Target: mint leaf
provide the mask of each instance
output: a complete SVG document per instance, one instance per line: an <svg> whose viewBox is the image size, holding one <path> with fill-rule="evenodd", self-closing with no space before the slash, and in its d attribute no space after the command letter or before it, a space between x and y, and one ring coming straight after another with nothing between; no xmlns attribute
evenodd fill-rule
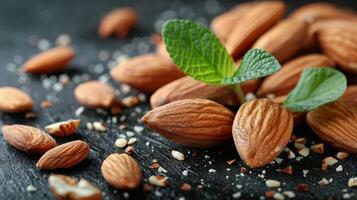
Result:
<svg viewBox="0 0 357 200"><path fill-rule="evenodd" d="M251 49L244 55L243 60L238 70L234 73L233 77L226 78L222 80L223 85L224 84L238 84L248 80L255 79L267 76L280 70L281 66L277 59L269 53L261 49Z"/></svg>
<svg viewBox="0 0 357 200"><path fill-rule="evenodd" d="M298 112L302 112L314 109L322 105L336 100L343 95L345 90L347 86L347 82L346 78L344 74L335 69L331 68L306 68L303 72L299 81L297 85L288 95L283 105L288 109L292 111Z"/></svg>
<svg viewBox="0 0 357 200"><path fill-rule="evenodd" d="M174 63L184 72L194 78L207 83L216 84L220 84L222 79L233 76L236 69L235 63L225 48L220 42L218 38L209 30L201 25L188 20L170 20L164 24L163 33L164 41L168 52Z"/></svg>

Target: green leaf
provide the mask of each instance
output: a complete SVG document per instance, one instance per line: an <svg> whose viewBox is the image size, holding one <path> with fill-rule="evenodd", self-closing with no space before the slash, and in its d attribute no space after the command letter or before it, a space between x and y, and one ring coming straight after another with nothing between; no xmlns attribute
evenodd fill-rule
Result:
<svg viewBox="0 0 357 200"><path fill-rule="evenodd" d="M281 66L277 59L269 53L261 49L251 49L244 55L243 60L238 70L234 73L233 77L226 78L221 82L224 84L238 84L243 82L249 80L260 78L274 73L280 70Z"/></svg>
<svg viewBox="0 0 357 200"><path fill-rule="evenodd" d="M220 42L218 38L209 30L201 25L188 20L170 20L164 24L163 31L163 35L166 48L174 63L184 72L194 78L207 83L216 84L220 84L224 78L233 76L236 69L235 63L225 48Z"/></svg>
<svg viewBox="0 0 357 200"><path fill-rule="evenodd" d="M347 82L346 78L344 74L335 69L331 68L309 68L304 70L299 81L297 85L288 95L283 105L288 109L292 111L298 112L302 112L314 109L322 105L336 100L343 95L345 90L347 86Z"/></svg>

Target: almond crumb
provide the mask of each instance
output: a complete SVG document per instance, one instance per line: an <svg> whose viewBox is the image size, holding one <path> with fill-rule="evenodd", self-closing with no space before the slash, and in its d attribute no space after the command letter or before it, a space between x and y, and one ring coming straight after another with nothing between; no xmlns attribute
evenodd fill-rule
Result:
<svg viewBox="0 0 357 200"><path fill-rule="evenodd" d="M171 154L175 159L182 161L186 159L185 158L184 154L182 154L182 153L178 151L173 150L172 149Z"/></svg>
<svg viewBox="0 0 357 200"><path fill-rule="evenodd" d="M166 187L168 184L167 177L156 175L158 176L151 175L153 176L148 177L150 178L148 179L150 184L161 187Z"/></svg>
<svg viewBox="0 0 357 200"><path fill-rule="evenodd" d="M312 151L319 154L323 154L324 150L324 144L323 143L319 143L319 144L312 145L311 148Z"/></svg>
<svg viewBox="0 0 357 200"><path fill-rule="evenodd" d="M336 154L336 158L340 159L338 160L343 160L347 158L349 155L347 152L339 152Z"/></svg>
<svg viewBox="0 0 357 200"><path fill-rule="evenodd" d="M181 190L184 192L188 192L191 191L191 185L190 185L187 183L183 183L181 186Z"/></svg>
<svg viewBox="0 0 357 200"><path fill-rule="evenodd" d="M310 149L306 147L303 148L298 150L298 153L303 156L306 157L309 155L310 151Z"/></svg>
<svg viewBox="0 0 357 200"><path fill-rule="evenodd" d="M123 138L118 138L115 142L115 146L119 148L124 148L127 144L127 140Z"/></svg>
<svg viewBox="0 0 357 200"><path fill-rule="evenodd" d="M348 181L348 187L353 187L357 186L357 177L353 177L355 178L350 178Z"/></svg>
<svg viewBox="0 0 357 200"><path fill-rule="evenodd" d="M287 174L291 175L293 172L293 167L292 166L288 166L280 170L282 172L286 174Z"/></svg>
<svg viewBox="0 0 357 200"><path fill-rule="evenodd" d="M308 192L309 191L308 186L307 184L301 183L299 184L295 187L295 189L296 191L301 192Z"/></svg>
<svg viewBox="0 0 357 200"><path fill-rule="evenodd" d="M275 180L266 180L266 185L269 187L280 187L280 182Z"/></svg>
<svg viewBox="0 0 357 200"><path fill-rule="evenodd" d="M53 106L53 102L52 102L48 100L45 100L41 102L41 108L49 108Z"/></svg>
<svg viewBox="0 0 357 200"><path fill-rule="evenodd" d="M134 152L134 148L132 146L128 146L125 150L126 153L129 154L133 153Z"/></svg>
<svg viewBox="0 0 357 200"><path fill-rule="evenodd" d="M229 165L231 165L237 160L234 159L230 160L226 161L226 163Z"/></svg>

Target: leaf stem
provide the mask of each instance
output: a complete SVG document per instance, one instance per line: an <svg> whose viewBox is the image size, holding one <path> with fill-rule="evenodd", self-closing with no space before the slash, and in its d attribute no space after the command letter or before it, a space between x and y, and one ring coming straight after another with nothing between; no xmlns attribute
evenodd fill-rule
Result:
<svg viewBox="0 0 357 200"><path fill-rule="evenodd" d="M235 84L233 85L232 86L232 87L239 99L241 104L242 104L246 101L245 98L244 92L242 90L240 84Z"/></svg>

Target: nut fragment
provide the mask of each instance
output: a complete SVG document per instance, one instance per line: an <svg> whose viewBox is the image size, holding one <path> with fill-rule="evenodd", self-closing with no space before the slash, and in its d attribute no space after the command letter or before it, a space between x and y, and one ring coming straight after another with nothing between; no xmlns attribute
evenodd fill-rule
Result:
<svg viewBox="0 0 357 200"><path fill-rule="evenodd" d="M148 177L150 178L148 179L150 184L161 187L165 187L169 185L168 184L167 177L156 175L158 176L151 175L153 176Z"/></svg>
<svg viewBox="0 0 357 200"><path fill-rule="evenodd" d="M81 179L78 181L75 179L68 176L62 175L54 174L49 176L48 180L50 189L56 197L57 199L64 200L101 200L102 198L102 194L100 190L85 179Z"/></svg>
<svg viewBox="0 0 357 200"><path fill-rule="evenodd" d="M32 110L34 104L32 98L22 90L12 87L0 87L0 111L2 112L15 113L24 112Z"/></svg>
<svg viewBox="0 0 357 200"><path fill-rule="evenodd" d="M349 155L347 152L339 152L336 154L336 158L340 159L338 160L343 160L347 158Z"/></svg>
<svg viewBox="0 0 357 200"><path fill-rule="evenodd" d="M357 177L353 177L355 178L350 178L348 181L348 186L351 187L356 187L357 185Z"/></svg>
<svg viewBox="0 0 357 200"><path fill-rule="evenodd" d="M59 122L52 124L51 124L45 127L46 130L49 134L60 137L65 137L74 134L77 130L80 125L80 120L68 120L66 121Z"/></svg>
<svg viewBox="0 0 357 200"><path fill-rule="evenodd" d="M322 143L318 143L320 144L316 144L311 146L311 150L315 152L315 153L322 154L323 154L324 150L324 144Z"/></svg>
<svg viewBox="0 0 357 200"><path fill-rule="evenodd" d="M171 154L175 159L182 161L186 159L185 158L184 154L178 151L173 150L172 149Z"/></svg>
<svg viewBox="0 0 357 200"><path fill-rule="evenodd" d="M275 180L266 180L266 182L265 182L268 187L280 187L280 182Z"/></svg>

